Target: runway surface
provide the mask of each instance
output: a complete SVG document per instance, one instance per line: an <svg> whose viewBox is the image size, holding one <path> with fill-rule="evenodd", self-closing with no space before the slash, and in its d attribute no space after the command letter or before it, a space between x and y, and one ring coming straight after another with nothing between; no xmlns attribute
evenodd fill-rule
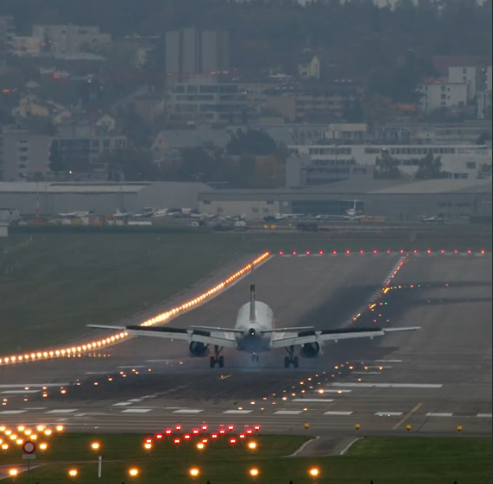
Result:
<svg viewBox="0 0 493 484"><path fill-rule="evenodd" d="M274 257L254 273L259 298L274 309L279 327L310 325L327 329L350 325L390 327L420 325L422 330L415 333L392 334L383 338L326 345L323 355L317 359L302 359L299 370L283 369L283 351L262 355L260 364L253 364L248 355L225 351L226 368L210 370L206 359L189 359L187 344L148 338L131 339L96 356L37 362L0 368L0 397L5 400L0 408L0 423L62 423L73 430L119 432L156 432L179 423L191 427L206 421L213 427L232 422L240 427L259 424L269 433L304 433L331 436L337 449L356 434L355 423L361 424L361 435L388 435L403 433L407 424L422 435L456 435L458 424L464 426L463 435L490 435L492 406L491 326L492 306L491 256L411 256L390 284L396 287L377 300L371 311L368 306L398 263L401 255L343 255L334 256ZM210 302L170 322L170 326L208 325L230 327L234 324L237 308L247 300L250 280L246 278ZM355 323L351 318L360 311L362 315ZM307 432L303 426L307 421L311 426ZM200 285L189 292L201 290Z"/></svg>

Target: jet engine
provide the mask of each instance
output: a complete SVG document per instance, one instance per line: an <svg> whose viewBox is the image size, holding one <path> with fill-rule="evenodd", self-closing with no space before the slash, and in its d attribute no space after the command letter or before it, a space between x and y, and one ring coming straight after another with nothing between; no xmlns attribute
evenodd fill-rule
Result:
<svg viewBox="0 0 493 484"><path fill-rule="evenodd" d="M310 343L302 345L300 353L302 357L307 358L316 358L319 354L321 349L319 344L317 343Z"/></svg>
<svg viewBox="0 0 493 484"><path fill-rule="evenodd" d="M189 348L190 355L193 357L206 357L209 352L208 345L198 342L191 342Z"/></svg>

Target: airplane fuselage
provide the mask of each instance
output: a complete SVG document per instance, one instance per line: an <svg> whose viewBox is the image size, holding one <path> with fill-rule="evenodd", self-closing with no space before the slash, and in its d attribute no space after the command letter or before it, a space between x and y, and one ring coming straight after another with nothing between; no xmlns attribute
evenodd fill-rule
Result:
<svg viewBox="0 0 493 484"><path fill-rule="evenodd" d="M271 308L266 304L256 300L254 315L251 315L251 303L246 303L239 309L234 329L241 332L236 333L236 345L238 350L256 354L270 350L272 341L272 333L265 333L265 331L271 331L274 327L274 314Z"/></svg>

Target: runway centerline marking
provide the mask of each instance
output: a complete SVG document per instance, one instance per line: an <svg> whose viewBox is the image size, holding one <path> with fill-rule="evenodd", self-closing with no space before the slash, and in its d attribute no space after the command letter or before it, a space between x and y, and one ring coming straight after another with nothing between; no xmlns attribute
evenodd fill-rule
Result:
<svg viewBox="0 0 493 484"><path fill-rule="evenodd" d="M292 400L292 402L296 402L317 403L330 403L334 402L334 399L324 399L306 398L308 399L302 398L296 398Z"/></svg>
<svg viewBox="0 0 493 484"><path fill-rule="evenodd" d="M426 417L452 417L453 415L453 413L445 413L447 412L441 413L435 413L431 412L426 414Z"/></svg>
<svg viewBox="0 0 493 484"><path fill-rule="evenodd" d="M14 415L21 414L27 412L27 410L9 410L5 411L0 411L0 414L7 415Z"/></svg>
<svg viewBox="0 0 493 484"><path fill-rule="evenodd" d="M131 409L127 409L122 411L121 413L129 413L142 414L147 413L152 411L152 409L137 408L133 408Z"/></svg>
<svg viewBox="0 0 493 484"><path fill-rule="evenodd" d="M304 412L301 410L299 411L278 411L273 414L276 415L281 415L279 416L286 415L298 415Z"/></svg>
<svg viewBox="0 0 493 484"><path fill-rule="evenodd" d="M72 413L77 411L79 409L57 409L53 410L46 412L48 414L67 414Z"/></svg>
<svg viewBox="0 0 493 484"><path fill-rule="evenodd" d="M0 393L2 394L33 394L38 393L42 390L8 390L10 391L4 391Z"/></svg>
<svg viewBox="0 0 493 484"><path fill-rule="evenodd" d="M487 414L489 413L478 413L477 416L479 418L492 418L492 414L491 413Z"/></svg>
<svg viewBox="0 0 493 484"><path fill-rule="evenodd" d="M249 414L253 412L252 410L227 410L229 411L224 411L223 414L240 415L244 415Z"/></svg>
<svg viewBox="0 0 493 484"><path fill-rule="evenodd" d="M424 384L402 383L403 384L395 383L355 383L336 383L330 384L333 386L358 388L414 388L419 389L438 389L443 387L443 384Z"/></svg>
<svg viewBox="0 0 493 484"><path fill-rule="evenodd" d="M373 415L378 416L400 416L404 413L402 412L377 412Z"/></svg>
<svg viewBox="0 0 493 484"><path fill-rule="evenodd" d="M408 419L422 407L423 403L419 403L402 419L393 427L393 431L397 429Z"/></svg>
<svg viewBox="0 0 493 484"><path fill-rule="evenodd" d="M329 412L325 412L324 415L333 416L349 416L353 414L353 412L351 411L327 411Z"/></svg>
<svg viewBox="0 0 493 484"><path fill-rule="evenodd" d="M175 414L198 414L203 412L205 410L187 409L183 409L172 412Z"/></svg>

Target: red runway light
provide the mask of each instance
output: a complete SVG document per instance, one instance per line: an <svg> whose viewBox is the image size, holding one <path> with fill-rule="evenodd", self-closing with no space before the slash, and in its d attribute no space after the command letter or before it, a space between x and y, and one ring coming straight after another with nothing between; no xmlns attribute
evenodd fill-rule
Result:
<svg viewBox="0 0 493 484"><path fill-rule="evenodd" d="M346 250L346 253L349 254L352 252L350 250Z"/></svg>
<svg viewBox="0 0 493 484"><path fill-rule="evenodd" d="M454 250L454 253L457 254L460 252L458 250Z"/></svg>
<svg viewBox="0 0 493 484"><path fill-rule="evenodd" d="M322 255L325 253L321 250L320 252L319 250L319 254Z"/></svg>
<svg viewBox="0 0 493 484"><path fill-rule="evenodd" d="M245 439L246 438L246 434L240 434L239 437L241 440Z"/></svg>
<svg viewBox="0 0 493 484"><path fill-rule="evenodd" d="M279 255L284 255L283 251L281 251L280 250Z"/></svg>
<svg viewBox="0 0 493 484"><path fill-rule="evenodd" d="M157 440L162 440L164 436L162 435L164 434L157 434L156 437Z"/></svg>
<svg viewBox="0 0 493 484"><path fill-rule="evenodd" d="M293 255L297 255L297 252L295 251L293 251Z"/></svg>
<svg viewBox="0 0 493 484"><path fill-rule="evenodd" d="M431 254L432 252L429 248L427 251L428 254Z"/></svg>
<svg viewBox="0 0 493 484"><path fill-rule="evenodd" d="M405 253L405 252L402 248L400 251L401 254Z"/></svg>
<svg viewBox="0 0 493 484"><path fill-rule="evenodd" d="M200 430L198 429L193 429L192 432L194 435L198 435L200 432Z"/></svg>
<svg viewBox="0 0 493 484"><path fill-rule="evenodd" d="M228 430L231 432L235 430L235 426L231 424L232 425L228 425Z"/></svg>
<svg viewBox="0 0 493 484"><path fill-rule="evenodd" d="M226 433L227 432L223 429L220 429L219 434L221 435L225 435Z"/></svg>
<svg viewBox="0 0 493 484"><path fill-rule="evenodd" d="M257 425L254 427L257 432L261 430L261 426L259 425Z"/></svg>
<svg viewBox="0 0 493 484"><path fill-rule="evenodd" d="M219 436L217 435L219 434L212 434L211 437L211 439L216 440L217 440Z"/></svg>
<svg viewBox="0 0 493 484"><path fill-rule="evenodd" d="M373 253L376 254L379 252L376 250L374 250Z"/></svg>
<svg viewBox="0 0 493 484"><path fill-rule="evenodd" d="M364 250L360 250L360 254L364 254Z"/></svg>
<svg viewBox="0 0 493 484"><path fill-rule="evenodd" d="M391 250L387 250L387 253L390 254L391 254Z"/></svg>
<svg viewBox="0 0 493 484"><path fill-rule="evenodd" d="M253 434L253 430L251 429L247 429L246 433L249 435L252 435Z"/></svg>
<svg viewBox="0 0 493 484"><path fill-rule="evenodd" d="M179 431L178 432L182 430L183 426L182 428L182 425L176 425L175 429L177 430L175 431Z"/></svg>
<svg viewBox="0 0 493 484"><path fill-rule="evenodd" d="M306 251L306 255L310 255L310 251Z"/></svg>
<svg viewBox="0 0 493 484"><path fill-rule="evenodd" d="M166 429L165 432L166 435L171 435L172 433L172 429Z"/></svg>
<svg viewBox="0 0 493 484"><path fill-rule="evenodd" d="M231 438L233 439L230 439L229 443L232 445L236 445L237 441L235 438Z"/></svg>
<svg viewBox="0 0 493 484"><path fill-rule="evenodd" d="M472 250L468 250L467 252L468 254L472 254Z"/></svg>
<svg viewBox="0 0 493 484"><path fill-rule="evenodd" d="M191 439L191 435L190 434L186 434L183 436L184 440L189 440Z"/></svg>
<svg viewBox="0 0 493 484"><path fill-rule="evenodd" d="M415 249L413 252L416 254L418 253L418 250Z"/></svg>
<svg viewBox="0 0 493 484"><path fill-rule="evenodd" d="M151 444L153 443L153 439L152 438L148 438L147 440L146 438L146 443Z"/></svg>
<svg viewBox="0 0 493 484"><path fill-rule="evenodd" d="M441 252L443 254L445 254L445 250L442 249Z"/></svg>
<svg viewBox="0 0 493 484"><path fill-rule="evenodd" d="M334 255L337 255L337 251L335 249L333 252Z"/></svg>
<svg viewBox="0 0 493 484"><path fill-rule="evenodd" d="M204 438L202 441L203 444L207 444L209 442L207 438Z"/></svg>
<svg viewBox="0 0 493 484"><path fill-rule="evenodd" d="M181 443L181 439L177 438L175 440L174 438L174 443L175 445L179 445Z"/></svg>
<svg viewBox="0 0 493 484"><path fill-rule="evenodd" d="M204 425L206 424L202 425L202 427L201 427L203 432L207 432L208 430L208 425Z"/></svg>
<svg viewBox="0 0 493 484"><path fill-rule="evenodd" d="M481 250L481 254L483 255L487 252L484 250L485 249Z"/></svg>

